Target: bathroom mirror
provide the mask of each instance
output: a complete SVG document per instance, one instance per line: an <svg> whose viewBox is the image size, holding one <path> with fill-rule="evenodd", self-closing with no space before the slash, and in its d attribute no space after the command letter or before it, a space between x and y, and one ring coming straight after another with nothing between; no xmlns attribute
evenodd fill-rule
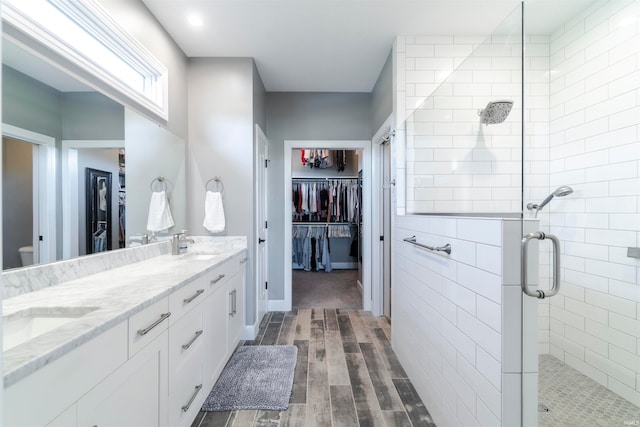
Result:
<svg viewBox="0 0 640 427"><path fill-rule="evenodd" d="M86 217L86 254L102 252L113 249L112 229L111 225L112 213L111 205L112 195L112 173L90 168L86 168L86 177L85 181L86 195L85 213Z"/></svg>
<svg viewBox="0 0 640 427"><path fill-rule="evenodd" d="M2 39L3 83L3 169L3 269L17 268L30 263L43 263L95 253L92 233L98 231L86 208L90 201L85 179L86 167L110 173L111 219L107 225L111 242L105 245L108 251L138 243L142 234L147 232L146 223L151 192L149 187L151 180L160 175L165 176L170 184L169 200L176 226L164 233L186 229L185 141L147 118L99 93L7 40ZM21 153L20 161L6 155L8 149ZM8 192L4 183L10 183L15 187ZM120 219L125 233L120 234Z"/></svg>

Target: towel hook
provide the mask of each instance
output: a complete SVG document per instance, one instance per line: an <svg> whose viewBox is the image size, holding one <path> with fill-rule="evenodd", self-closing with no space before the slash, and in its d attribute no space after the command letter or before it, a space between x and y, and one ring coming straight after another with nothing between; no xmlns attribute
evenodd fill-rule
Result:
<svg viewBox="0 0 640 427"><path fill-rule="evenodd" d="M151 181L150 187L153 192L154 190L154 185L156 182L160 184L161 184L161 191L165 191L167 190L167 186L166 181L164 176L158 176Z"/></svg>
<svg viewBox="0 0 640 427"><path fill-rule="evenodd" d="M216 176L213 178L208 180L205 186L206 190L209 191L209 184L213 182L217 184L215 190L217 190L222 194L224 191L224 185L222 181L220 176Z"/></svg>

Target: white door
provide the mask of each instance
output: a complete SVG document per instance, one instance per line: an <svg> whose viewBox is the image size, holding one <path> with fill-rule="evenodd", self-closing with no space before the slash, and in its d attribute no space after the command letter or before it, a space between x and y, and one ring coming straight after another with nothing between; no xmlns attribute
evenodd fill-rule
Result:
<svg viewBox="0 0 640 427"><path fill-rule="evenodd" d="M391 224L391 167L391 150L390 152L391 143L388 141L382 145L382 170L383 174L382 217L382 233L383 237L382 260L383 282L383 312L385 317L391 318Z"/></svg>
<svg viewBox="0 0 640 427"><path fill-rule="evenodd" d="M256 281L257 315L256 322L258 325L267 311L268 297L267 273L268 259L268 250L267 245L268 231L267 208L267 173L266 169L268 165L267 154L268 146L268 142L267 138L259 126L256 124L256 162L255 166L256 186L256 209L257 213L256 222L257 235L256 248Z"/></svg>

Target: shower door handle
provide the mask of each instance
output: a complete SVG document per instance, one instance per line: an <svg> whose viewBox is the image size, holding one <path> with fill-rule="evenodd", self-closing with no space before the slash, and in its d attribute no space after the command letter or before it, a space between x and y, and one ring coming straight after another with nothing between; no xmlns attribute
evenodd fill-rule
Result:
<svg viewBox="0 0 640 427"><path fill-rule="evenodd" d="M523 293L529 296L542 299L556 295L558 293L560 285L560 244L559 240L555 235L538 231L539 232L530 233L524 236L521 241L521 285ZM546 291L540 290L530 290L527 283L527 263L528 243L533 239L543 240L547 239L551 240L553 245L553 279L551 289Z"/></svg>

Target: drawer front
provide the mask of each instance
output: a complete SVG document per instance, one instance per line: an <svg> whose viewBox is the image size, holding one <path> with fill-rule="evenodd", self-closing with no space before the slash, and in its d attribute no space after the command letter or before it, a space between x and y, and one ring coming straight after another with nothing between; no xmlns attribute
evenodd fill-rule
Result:
<svg viewBox="0 0 640 427"><path fill-rule="evenodd" d="M230 278L237 272L238 268L238 261L236 256L220 265L206 275L208 287L210 289L215 289L227 283Z"/></svg>
<svg viewBox="0 0 640 427"><path fill-rule="evenodd" d="M170 312L168 298L164 298L151 306L134 315L129 318L129 358L131 357L167 329L169 323L168 320L173 314Z"/></svg>
<svg viewBox="0 0 640 427"><path fill-rule="evenodd" d="M183 315L195 307L204 300L210 291L209 292L208 279L204 276L196 279L172 293L169 297L169 306L172 313L170 324L176 323Z"/></svg>
<svg viewBox="0 0 640 427"><path fill-rule="evenodd" d="M170 387L172 387L173 379L181 377L183 371L189 366L201 364L206 355L206 343L209 338L210 331L203 323L203 305L200 305L191 310L175 323L170 326L169 333L169 357Z"/></svg>
<svg viewBox="0 0 640 427"><path fill-rule="evenodd" d="M210 390L203 385L202 378L201 365L189 365L179 376L170 388L169 405L169 421L168 425L175 427L190 426L197 414Z"/></svg>

